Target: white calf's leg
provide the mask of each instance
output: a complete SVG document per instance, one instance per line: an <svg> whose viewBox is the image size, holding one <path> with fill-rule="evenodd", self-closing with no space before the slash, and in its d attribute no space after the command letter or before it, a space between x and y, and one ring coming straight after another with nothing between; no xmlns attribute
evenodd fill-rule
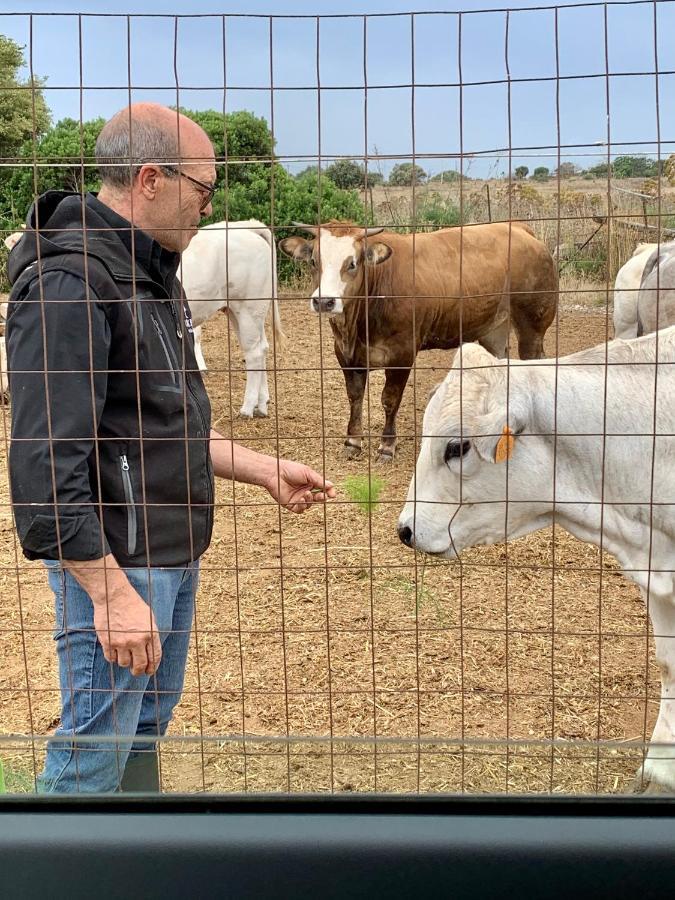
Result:
<svg viewBox="0 0 675 900"><path fill-rule="evenodd" d="M651 595L649 605L650 617L653 629L657 661L660 669L662 687L659 711L647 756L643 767L641 780L644 785L637 784L638 789L659 790L675 794L675 603L672 596L656 597Z"/></svg>
<svg viewBox="0 0 675 900"><path fill-rule="evenodd" d="M257 406L254 411L254 415L264 417L268 416L269 393L267 373L267 352L269 348L264 327L264 322L260 322L260 344L262 348L260 364L261 368L258 389L258 397Z"/></svg>
<svg viewBox="0 0 675 900"><path fill-rule="evenodd" d="M201 346L201 326L197 326L194 328L195 352L196 359L200 371L207 371L207 366L203 354Z"/></svg>
<svg viewBox="0 0 675 900"><path fill-rule="evenodd" d="M260 337L260 324L245 309L239 312L237 323L237 330L246 365L246 384L244 401L240 411L240 416L247 418L253 417L257 410L259 415L267 415L267 409L263 412L258 409L261 382L265 369L265 352L266 348Z"/></svg>

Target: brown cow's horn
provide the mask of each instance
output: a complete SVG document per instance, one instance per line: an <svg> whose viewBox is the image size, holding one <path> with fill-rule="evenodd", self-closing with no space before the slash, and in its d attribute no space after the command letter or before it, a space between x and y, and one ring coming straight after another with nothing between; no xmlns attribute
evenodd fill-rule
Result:
<svg viewBox="0 0 675 900"><path fill-rule="evenodd" d="M293 221L291 224L295 227L306 231L315 236L317 235L318 231L318 227L310 225L303 223Z"/></svg>
<svg viewBox="0 0 675 900"><path fill-rule="evenodd" d="M369 227L365 229L366 235L368 237L374 236L384 231L384 227Z"/></svg>

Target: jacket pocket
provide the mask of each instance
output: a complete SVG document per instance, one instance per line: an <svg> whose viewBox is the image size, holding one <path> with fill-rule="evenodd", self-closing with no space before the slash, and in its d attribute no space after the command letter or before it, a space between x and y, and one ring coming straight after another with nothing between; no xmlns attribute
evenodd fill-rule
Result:
<svg viewBox="0 0 675 900"><path fill-rule="evenodd" d="M137 541L137 515L133 487L130 474L130 468L127 456L123 453L119 458L120 468L127 512L127 554L132 557L136 551Z"/></svg>
<svg viewBox="0 0 675 900"><path fill-rule="evenodd" d="M181 383L178 362L174 354L169 340L160 321L151 312L150 317L159 339L166 362L166 366L171 382L171 386L165 386L161 385L156 388L161 391L164 390L174 392L181 392Z"/></svg>

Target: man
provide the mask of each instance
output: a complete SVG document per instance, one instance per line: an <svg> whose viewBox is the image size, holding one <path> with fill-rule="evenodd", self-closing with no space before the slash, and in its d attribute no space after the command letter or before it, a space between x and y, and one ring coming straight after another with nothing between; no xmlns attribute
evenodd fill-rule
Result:
<svg viewBox="0 0 675 900"><path fill-rule="evenodd" d="M121 111L104 126L95 148L103 185L97 197L51 191L40 197L29 212L25 234L9 257L10 297L7 340L12 406L12 439L9 468L16 527L26 558L46 560L56 603L56 636L62 703L61 725L48 750L38 789L45 792L87 792L160 789L155 738L165 732L182 691L200 557L209 545L213 523L214 475L263 486L281 505L297 513L336 494L333 487L308 466L251 452L210 431L210 407L194 355L191 321L176 278L181 253L196 233L201 218L210 215L216 177L214 151L206 134L191 120L159 105L142 103Z"/></svg>

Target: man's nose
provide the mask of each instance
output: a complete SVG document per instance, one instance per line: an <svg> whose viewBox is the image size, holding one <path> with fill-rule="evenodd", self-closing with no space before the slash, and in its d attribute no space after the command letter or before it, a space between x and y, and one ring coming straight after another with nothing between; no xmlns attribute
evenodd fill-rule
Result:
<svg viewBox="0 0 675 900"><path fill-rule="evenodd" d="M312 297L312 306L315 312L331 312L334 308L336 304L336 298L332 297Z"/></svg>
<svg viewBox="0 0 675 900"><path fill-rule="evenodd" d="M406 546L411 547L413 546L413 534L412 530L409 526L405 525L399 525L397 530L400 539Z"/></svg>

